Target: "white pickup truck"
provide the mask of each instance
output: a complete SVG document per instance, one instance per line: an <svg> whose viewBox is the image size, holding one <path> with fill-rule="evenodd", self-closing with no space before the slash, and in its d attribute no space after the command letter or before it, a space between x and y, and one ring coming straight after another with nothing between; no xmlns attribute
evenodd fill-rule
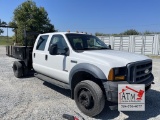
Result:
<svg viewBox="0 0 160 120"><path fill-rule="evenodd" d="M132 53L125 52L112 50L109 45L107 45L95 36L82 33L68 32L56 32L52 33L40 34L37 38L33 48L32 55L32 64L33 68L36 73L35 76L43 80L61 87L71 90L71 96L75 101L79 109L85 114L89 116L95 116L99 114L103 109L106 101L117 103L118 99L118 84L145 84L145 90L147 91L151 86L153 82L154 78L152 72L152 60L145 56ZM13 65L13 69L16 77L22 77L26 72L27 65L22 61L16 62Z"/></svg>

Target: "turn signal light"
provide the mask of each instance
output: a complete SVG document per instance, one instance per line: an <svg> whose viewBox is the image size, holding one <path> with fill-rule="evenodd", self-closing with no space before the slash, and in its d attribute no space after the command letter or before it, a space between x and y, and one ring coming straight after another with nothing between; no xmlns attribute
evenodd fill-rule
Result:
<svg viewBox="0 0 160 120"><path fill-rule="evenodd" d="M115 76L115 80L124 80L125 78L125 76Z"/></svg>
<svg viewBox="0 0 160 120"><path fill-rule="evenodd" d="M108 79L109 80L114 80L114 70L112 68L109 72Z"/></svg>

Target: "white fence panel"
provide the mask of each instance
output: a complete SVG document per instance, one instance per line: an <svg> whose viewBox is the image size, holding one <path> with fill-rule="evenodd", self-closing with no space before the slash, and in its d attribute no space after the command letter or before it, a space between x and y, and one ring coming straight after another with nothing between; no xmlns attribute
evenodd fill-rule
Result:
<svg viewBox="0 0 160 120"><path fill-rule="evenodd" d="M122 43L121 41L122 45L121 44L122 48L121 50L130 52L129 51L130 43L130 36L123 36L125 37L121 37Z"/></svg>
<svg viewBox="0 0 160 120"><path fill-rule="evenodd" d="M159 56L160 54L160 34L158 37L158 42L157 47L158 45L158 52L157 50Z"/></svg>
<svg viewBox="0 0 160 120"><path fill-rule="evenodd" d="M147 54L145 55L149 54L153 54L153 51L154 47L153 49L154 42L154 38L156 37L152 36L145 36L144 47L144 54Z"/></svg>
<svg viewBox="0 0 160 120"><path fill-rule="evenodd" d="M137 35L123 36L125 35L121 36L98 36L99 38L107 44L110 44L112 48L112 49L116 50L120 50L124 51L133 52L140 54L151 55L160 55L160 36L159 34L156 34L152 35Z"/></svg>
<svg viewBox="0 0 160 120"><path fill-rule="evenodd" d="M114 37L113 40L113 49L116 50L121 50L121 37Z"/></svg>
<svg viewBox="0 0 160 120"><path fill-rule="evenodd" d="M132 37L135 39L133 39L134 45L133 43L134 47L134 52L136 53L143 54L144 43L144 39L143 36L136 36Z"/></svg>

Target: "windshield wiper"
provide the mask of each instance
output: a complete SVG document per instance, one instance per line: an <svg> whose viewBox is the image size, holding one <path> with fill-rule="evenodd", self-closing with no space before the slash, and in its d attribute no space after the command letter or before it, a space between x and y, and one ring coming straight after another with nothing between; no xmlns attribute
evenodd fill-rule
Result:
<svg viewBox="0 0 160 120"><path fill-rule="evenodd" d="M108 49L110 48L102 47L98 47L98 49Z"/></svg>
<svg viewBox="0 0 160 120"><path fill-rule="evenodd" d="M100 47L92 48L84 47L86 48L78 49L76 50L95 50L106 49L110 49L105 47Z"/></svg>
<svg viewBox="0 0 160 120"><path fill-rule="evenodd" d="M82 49L85 50L93 50L97 48L89 48L85 47L85 48Z"/></svg>
<svg viewBox="0 0 160 120"><path fill-rule="evenodd" d="M86 48L83 50L99 50L104 49L108 49L110 48L103 47L100 47L96 48Z"/></svg>
<svg viewBox="0 0 160 120"><path fill-rule="evenodd" d="M108 47L102 46L94 46L97 47L99 49L110 49Z"/></svg>

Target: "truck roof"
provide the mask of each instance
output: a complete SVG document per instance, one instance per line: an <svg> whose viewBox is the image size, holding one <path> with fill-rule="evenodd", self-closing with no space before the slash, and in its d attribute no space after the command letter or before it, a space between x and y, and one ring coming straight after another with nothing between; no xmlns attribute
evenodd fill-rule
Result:
<svg viewBox="0 0 160 120"><path fill-rule="evenodd" d="M71 33L78 34L87 34L83 32L84 33L80 32L51 32L53 33L48 33L38 34L41 35L47 35L60 34L66 34L70 33L73 34Z"/></svg>

